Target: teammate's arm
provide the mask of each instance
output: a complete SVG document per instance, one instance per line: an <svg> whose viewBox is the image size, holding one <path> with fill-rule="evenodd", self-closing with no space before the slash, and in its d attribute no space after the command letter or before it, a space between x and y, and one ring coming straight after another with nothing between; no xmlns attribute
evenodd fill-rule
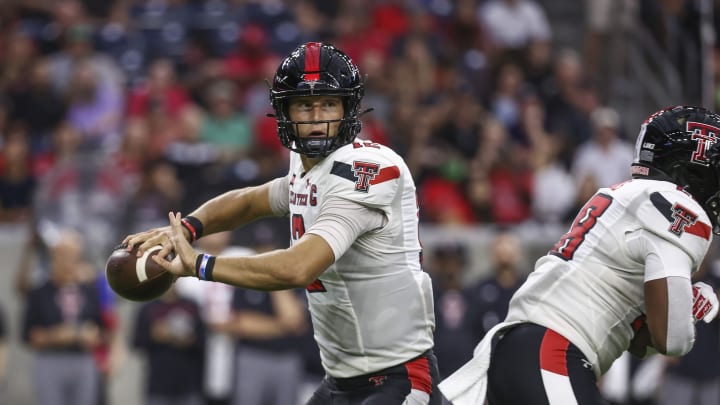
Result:
<svg viewBox="0 0 720 405"><path fill-rule="evenodd" d="M691 349L694 343L694 325L692 311L692 293L690 277L693 266L693 260L683 249L651 232L638 231L628 239L628 248L645 263L644 294L647 327L650 337L652 347L662 354L677 356L683 355Z"/></svg>

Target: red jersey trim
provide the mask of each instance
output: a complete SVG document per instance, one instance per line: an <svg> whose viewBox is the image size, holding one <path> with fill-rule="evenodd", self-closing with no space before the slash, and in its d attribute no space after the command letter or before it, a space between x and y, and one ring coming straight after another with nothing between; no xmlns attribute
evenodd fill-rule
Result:
<svg viewBox="0 0 720 405"><path fill-rule="evenodd" d="M383 182L395 179L400 177L400 169L396 166L386 167L381 169L379 173L371 180L369 184L372 185L383 183Z"/></svg>
<svg viewBox="0 0 720 405"><path fill-rule="evenodd" d="M685 228L685 231L689 233L700 237L709 241L712 229L708 224L703 222L699 221Z"/></svg>

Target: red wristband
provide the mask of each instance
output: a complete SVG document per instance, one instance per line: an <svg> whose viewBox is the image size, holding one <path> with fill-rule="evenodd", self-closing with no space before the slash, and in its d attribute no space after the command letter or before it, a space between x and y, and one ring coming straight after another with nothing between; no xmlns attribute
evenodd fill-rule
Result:
<svg viewBox="0 0 720 405"><path fill-rule="evenodd" d="M203 225L196 217L188 216L181 219L181 225L186 229L187 229L190 235L190 241L191 243L203 236Z"/></svg>

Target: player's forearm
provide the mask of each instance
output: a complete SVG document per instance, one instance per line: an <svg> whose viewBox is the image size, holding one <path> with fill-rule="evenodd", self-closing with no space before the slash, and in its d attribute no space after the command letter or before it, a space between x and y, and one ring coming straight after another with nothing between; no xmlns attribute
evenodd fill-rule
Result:
<svg viewBox="0 0 720 405"><path fill-rule="evenodd" d="M301 263L291 263L285 250L277 250L250 257L218 257L213 271L213 280L239 287L269 291L303 287L308 284L302 275L305 271L300 269Z"/></svg>
<svg viewBox="0 0 720 405"><path fill-rule="evenodd" d="M287 249L280 249L254 256L242 257L217 257L213 271L213 280L240 287L267 291L306 287L334 262L334 255L328 244L321 237L314 235L305 235L299 242Z"/></svg>
<svg viewBox="0 0 720 405"><path fill-rule="evenodd" d="M260 218L273 215L268 199L266 185L250 187L230 191L210 199L195 210L189 214L197 218L203 225L203 234L209 234L232 230Z"/></svg>

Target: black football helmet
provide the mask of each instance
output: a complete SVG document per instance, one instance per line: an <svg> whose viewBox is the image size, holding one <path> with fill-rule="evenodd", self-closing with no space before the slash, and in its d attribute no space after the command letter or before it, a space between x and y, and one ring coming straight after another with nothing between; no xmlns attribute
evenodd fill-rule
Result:
<svg viewBox="0 0 720 405"><path fill-rule="evenodd" d="M286 148L310 157L324 157L340 147L352 142L362 127L359 117L360 102L364 94L364 85L357 67L345 53L330 44L314 42L308 42L298 47L282 61L275 75L270 91L270 100L275 112L279 139ZM288 112L289 99L294 97L328 95L341 97L344 105L344 118L337 120L303 122L290 120ZM297 124L322 123L329 124L339 121L340 125L336 136L321 138L299 138L296 134Z"/></svg>
<svg viewBox="0 0 720 405"><path fill-rule="evenodd" d="M631 169L633 178L645 178L668 181L676 184L692 195L705 209L713 223L713 230L716 234L720 232L720 145L717 141L720 137L720 115L702 107L686 106L676 106L661 110L653 114L642 124L635 148L635 159Z"/></svg>

